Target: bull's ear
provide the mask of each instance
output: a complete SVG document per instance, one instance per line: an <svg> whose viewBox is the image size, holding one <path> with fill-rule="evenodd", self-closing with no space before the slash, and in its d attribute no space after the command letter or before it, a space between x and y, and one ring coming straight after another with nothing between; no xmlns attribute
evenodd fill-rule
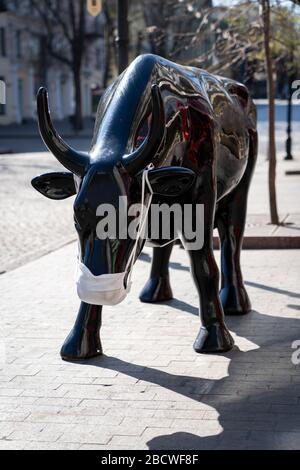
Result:
<svg viewBox="0 0 300 470"><path fill-rule="evenodd" d="M34 178L31 182L32 186L38 191L45 196L51 199L58 200L66 199L71 196L76 194L73 174L66 172L56 172L54 173L49 173L38 176Z"/></svg>
<svg viewBox="0 0 300 470"><path fill-rule="evenodd" d="M173 166L175 167L163 167L156 169L148 171L148 179L154 194L177 197L187 192L192 186L196 178L196 174L191 170L187 168Z"/></svg>

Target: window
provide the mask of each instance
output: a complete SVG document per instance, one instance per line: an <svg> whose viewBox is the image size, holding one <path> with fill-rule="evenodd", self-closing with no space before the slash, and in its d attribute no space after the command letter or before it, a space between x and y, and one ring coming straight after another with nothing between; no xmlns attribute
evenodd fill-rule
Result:
<svg viewBox="0 0 300 470"><path fill-rule="evenodd" d="M5 82L4 77L1 77L0 75L0 116L6 114L6 104L5 106L6 97Z"/></svg>
<svg viewBox="0 0 300 470"><path fill-rule="evenodd" d="M29 46L30 55L33 60L39 60L40 58L41 49L42 45L42 40L44 39L37 37L39 36L32 35L29 40L27 44L28 48ZM22 43L21 46L22 48Z"/></svg>
<svg viewBox="0 0 300 470"><path fill-rule="evenodd" d="M21 58L22 53L22 49L21 45L22 35L21 30L17 30L16 33L16 50L17 58Z"/></svg>
<svg viewBox="0 0 300 470"><path fill-rule="evenodd" d="M0 27L0 56L5 57L6 57L6 34L5 29L4 27Z"/></svg>

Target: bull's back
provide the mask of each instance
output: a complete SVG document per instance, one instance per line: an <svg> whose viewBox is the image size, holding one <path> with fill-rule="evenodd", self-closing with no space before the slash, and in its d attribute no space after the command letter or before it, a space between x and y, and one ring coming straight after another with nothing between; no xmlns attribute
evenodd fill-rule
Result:
<svg viewBox="0 0 300 470"><path fill-rule="evenodd" d="M179 65L157 56L150 54L145 54L135 59L125 73L119 77L107 93L107 98L100 103L92 148L99 139L99 126L106 131L104 136L111 135L114 139L117 134L120 142L120 126L124 137L121 147L125 149L128 142L133 142L136 126L132 125L133 121L142 122L143 114L148 110L145 104L150 93L144 93L147 88L149 92L153 82L161 84L161 90L168 90L164 95L167 115L170 111L169 124L172 123L174 112L178 113L178 105L182 99L183 109L187 102L198 108L194 115L199 120L198 112L204 109L204 113L208 114L214 128L214 132L209 133L208 125L204 124L200 130L203 135L199 137L199 127L197 131L197 144L190 143L190 151L193 146L193 161L206 166L208 149L214 148L218 191L218 198L222 197L233 189L241 179L246 168L249 152L249 134L254 131L256 126L255 109L245 86L229 79L213 75L201 69ZM174 108L170 105L169 95L179 97ZM174 164L172 157L173 153L169 152L170 161L164 156L164 163ZM170 130L170 147L174 137ZM124 122L129 128L124 132ZM181 160L176 157L176 164ZM129 97L132 102L129 107Z"/></svg>
<svg viewBox="0 0 300 470"><path fill-rule="evenodd" d="M256 116L255 107L249 95L247 88L242 84L230 79L214 75L198 68L181 66L161 58L156 58L161 68L161 76L164 75L172 82L174 87L178 86L184 88L180 91L192 96L199 95L199 108L203 107L203 101L207 104L205 114L209 110L214 130L213 145L216 151L217 195L219 199L234 189L241 179L246 168L249 156L249 148L250 134L256 130ZM200 151L197 157L201 167L201 162L204 157L203 152ZM209 146L202 146L205 150Z"/></svg>

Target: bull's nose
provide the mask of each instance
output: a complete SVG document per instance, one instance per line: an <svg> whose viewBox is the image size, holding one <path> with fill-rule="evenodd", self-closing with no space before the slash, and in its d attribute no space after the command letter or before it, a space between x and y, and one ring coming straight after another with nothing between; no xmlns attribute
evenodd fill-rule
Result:
<svg viewBox="0 0 300 470"><path fill-rule="evenodd" d="M108 273L113 271L110 257L106 256L109 249L109 240L104 240L106 241L96 239L94 235L90 234L86 244L82 260L86 267L90 270L93 275L97 276Z"/></svg>

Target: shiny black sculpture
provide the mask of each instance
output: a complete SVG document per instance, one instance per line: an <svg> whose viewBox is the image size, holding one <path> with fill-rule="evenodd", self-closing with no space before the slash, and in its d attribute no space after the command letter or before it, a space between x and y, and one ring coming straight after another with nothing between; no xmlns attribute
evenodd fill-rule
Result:
<svg viewBox="0 0 300 470"><path fill-rule="evenodd" d="M192 273L200 298L201 326L193 348L203 353L228 351L233 347L233 340L225 324L224 314L245 314L252 308L244 286L240 264L240 254L246 217L247 195L257 156L256 111L245 86L232 80L212 75L201 69L181 66L155 55L147 54L138 57L106 91L99 104L93 140L89 154L78 152L67 145L53 128L48 107L47 91L43 88L38 92L38 116L40 132L47 147L70 173L52 173L39 176L32 181L33 187L51 199L62 199L77 193L74 205L75 226L79 237L81 263L95 276L126 272L135 244L131 238L101 240L96 237L97 211L99 204L109 202L117 207L118 196L127 196L128 205L141 202L141 173L151 162L153 166L148 175L156 201L204 204L204 244L201 250L189 250ZM82 302L74 326L61 349L61 358L71 360L91 357L102 353L99 331L101 326L102 306ZM162 240L151 240L155 246L150 277L140 296L142 302L159 302L173 298L167 271L173 243L160 247ZM214 227L218 227L221 243L221 290L219 294L219 272L213 255L212 240ZM135 255L136 260L145 242L140 239Z"/></svg>

